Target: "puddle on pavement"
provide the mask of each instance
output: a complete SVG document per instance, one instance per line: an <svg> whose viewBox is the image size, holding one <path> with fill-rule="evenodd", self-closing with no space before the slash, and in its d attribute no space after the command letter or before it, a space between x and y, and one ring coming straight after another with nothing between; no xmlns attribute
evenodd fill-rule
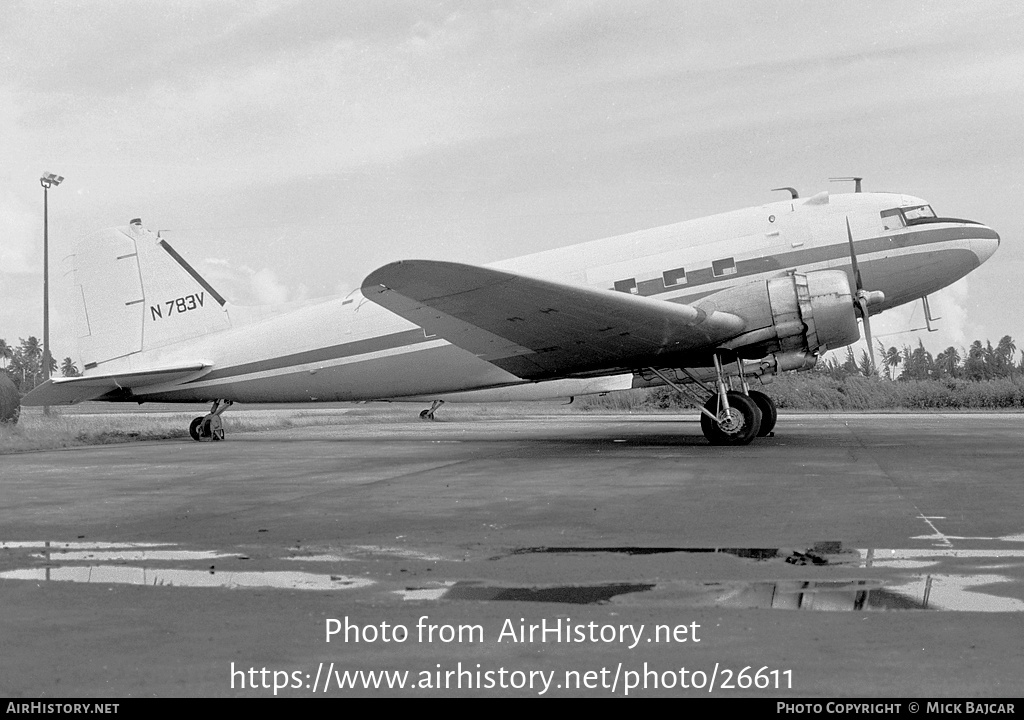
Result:
<svg viewBox="0 0 1024 720"><path fill-rule="evenodd" d="M249 560L244 553L178 549L175 543L66 542L29 541L25 542L0 542L0 551L38 551L28 553L29 559L46 561L46 567L19 569L0 572L0 579L18 580L141 585L165 587L272 588L325 591L366 587L376 583L371 579L354 576L285 571L219 571L212 567L204 569L95 564L107 562L137 562L235 560ZM73 565L56 564L66 562L86 562L94 564Z"/></svg>
<svg viewBox="0 0 1024 720"><path fill-rule="evenodd" d="M794 565L804 567L839 567L851 570L917 570L883 579L714 581L677 581L538 586L517 586L453 580L392 591L406 600L434 600L546 602L570 604L639 603L666 604L681 607L719 607L818 610L939 610L989 612L1024 612L1024 600L1004 595L1019 591L1020 580L994 571L1024 568L1023 549L848 549L838 541L819 542L808 548L695 548L627 546L615 547L535 547L513 550L510 554L601 554L648 555L672 553L727 554L749 563ZM374 585L377 581L364 577L336 574L281 571L239 571L127 565L131 562L247 560L247 555L207 550L183 550L173 543L39 542L0 542L0 550L46 563L43 567L21 568L0 572L0 579L181 587L262 588L317 590L355 589ZM343 553L313 551L307 556L284 556L280 560L349 563L356 557L387 557L436 562L445 558L409 548L367 545L342 548ZM921 573L920 569L933 567L941 572Z"/></svg>
<svg viewBox="0 0 1024 720"><path fill-rule="evenodd" d="M132 567L116 565L93 565L89 566L66 566L24 569L0 572L0 579L141 585L164 587L273 588L307 590L332 590L361 588L376 584L368 578L283 571L279 572L243 572Z"/></svg>
<svg viewBox="0 0 1024 720"><path fill-rule="evenodd" d="M673 547L620 546L608 547L550 547L544 546L514 549L509 555L538 554L563 554L608 553L631 555L646 555L680 553L695 554L726 554L754 561L779 561L796 565L824 565L846 563L859 563L860 557L857 550L844 550L839 542L830 542L815 543L812 548L804 550L781 548L695 548ZM491 559L500 559L500 555Z"/></svg>
<svg viewBox="0 0 1024 720"><path fill-rule="evenodd" d="M223 558L246 558L242 553L224 553L212 551L178 550L175 543L122 543L100 542L43 542L0 542L0 550L41 550L36 553L31 553L30 557L53 561L166 561L213 560Z"/></svg>
<svg viewBox="0 0 1024 720"><path fill-rule="evenodd" d="M141 543L119 542L81 542L20 541L16 542L0 542L0 550L23 549L49 549L53 551L74 550L127 549L170 547L177 546L172 543Z"/></svg>
<svg viewBox="0 0 1024 720"><path fill-rule="evenodd" d="M537 587L512 587L489 585L470 582L458 582L445 593L444 599L457 600L540 602L550 602L576 604L597 604L609 602L615 596L632 593L645 592L654 588L655 584L607 584L587 586Z"/></svg>
<svg viewBox="0 0 1024 720"><path fill-rule="evenodd" d="M894 585L878 579L822 581L759 581L636 583L535 587L515 587L473 582L457 582L449 587L410 588L395 592L406 600L448 600L538 602L578 604L632 603L630 595L645 594L634 599L637 604L669 604L673 607L716 607L746 609L772 609L838 611L902 610L944 610L986 612L1024 612L1024 601L981 593L976 590L977 586L1010 581L1007 577L992 575L964 576L930 575Z"/></svg>
<svg viewBox="0 0 1024 720"><path fill-rule="evenodd" d="M986 572L938 573L904 576L889 580L710 582L674 582L632 586L622 585L572 586L542 588L513 588L460 583L438 596L447 599L507 600L581 603L608 602L616 596L647 592L646 600L671 600L673 605L754 608L835 610L919 609L988 612L1024 612L1024 600L983 592L1020 583L1019 579L990 572L995 569L1021 568L1021 563L1004 563L999 565L983 564ZM805 549L783 548L698 548L625 546L603 547L534 547L514 549L509 555L540 554L593 554L610 553L634 556L677 553L692 554L725 554L756 563L783 563L791 565L860 568L920 569L939 565L944 560L974 561L975 566L985 561L1024 558L1024 549L844 549L840 541L823 541Z"/></svg>

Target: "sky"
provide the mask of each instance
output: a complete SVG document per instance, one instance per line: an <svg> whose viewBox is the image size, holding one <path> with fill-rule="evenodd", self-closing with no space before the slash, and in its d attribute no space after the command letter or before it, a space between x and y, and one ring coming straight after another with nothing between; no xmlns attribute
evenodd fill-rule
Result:
<svg viewBox="0 0 1024 720"><path fill-rule="evenodd" d="M924 325L920 303L873 318L874 335L889 347L923 344L932 352L1009 335L1024 348L1022 213L1024 162L1024 6L1015 2L586 2L220 1L5 1L0 10L0 337L12 345L28 335L42 336L42 171L66 176L49 195L52 353L76 358L66 259L82 236L138 218L173 244L227 299L240 304L276 303L348 292L376 267L406 257L481 263L779 200L771 188L794 185L804 195L851 190L829 177L863 175L865 190L902 192L927 199L940 215L976 219L999 231L1003 242L994 257L959 283L930 297L938 332L909 331Z"/></svg>

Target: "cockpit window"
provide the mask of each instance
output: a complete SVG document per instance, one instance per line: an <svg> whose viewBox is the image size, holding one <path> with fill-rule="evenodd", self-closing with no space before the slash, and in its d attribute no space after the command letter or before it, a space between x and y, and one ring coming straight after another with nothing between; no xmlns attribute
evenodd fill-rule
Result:
<svg viewBox="0 0 1024 720"><path fill-rule="evenodd" d="M881 211L880 215L885 229L897 229L911 225L936 221L937 217L930 205L921 205L917 206L894 208Z"/></svg>
<svg viewBox="0 0 1024 720"><path fill-rule="evenodd" d="M936 215L930 205L921 205L912 207L902 208L904 217L909 225L911 221L926 218L935 218Z"/></svg>
<svg viewBox="0 0 1024 720"><path fill-rule="evenodd" d="M905 227L905 222L900 208L894 208L886 210L880 212L883 223L885 229L890 230L897 229Z"/></svg>

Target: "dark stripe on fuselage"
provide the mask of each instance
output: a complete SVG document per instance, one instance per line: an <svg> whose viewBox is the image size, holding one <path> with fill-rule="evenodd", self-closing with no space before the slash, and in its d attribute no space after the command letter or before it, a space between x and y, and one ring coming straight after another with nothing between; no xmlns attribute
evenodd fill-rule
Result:
<svg viewBox="0 0 1024 720"><path fill-rule="evenodd" d="M327 362L341 358L430 342L434 337L426 338L421 328L391 334L216 370L191 382L193 383L235 378L247 374L318 362ZM640 293L651 295L690 289L697 285L702 285L822 262L849 256L849 244L843 243L823 247L802 249L766 257L736 262L737 273L716 278L709 267L688 273L686 285L667 288L656 292ZM998 238L997 234L986 227L933 229L919 232L897 234L855 241L855 247L859 256L880 252L960 239L983 238ZM667 301L678 303L691 303L719 291L723 288L713 288L701 292L691 293Z"/></svg>
<svg viewBox="0 0 1024 720"><path fill-rule="evenodd" d="M326 362L346 357L364 354L413 345L433 341L425 337L422 329L417 328L410 330L348 343L340 344L279 357L244 364L213 371L191 382L205 382L211 380L230 378L248 374L319 362Z"/></svg>
<svg viewBox="0 0 1024 720"><path fill-rule="evenodd" d="M660 277L653 280L637 280L638 295L650 296L690 289L696 286L734 280L740 277L750 276L849 257L849 243L832 245L796 250L736 262L736 272L728 275L714 276L711 267L701 268L687 273L685 285L680 285L665 287ZM854 246L859 256L954 240L984 238L998 239L998 234L987 228L971 227L967 228L945 228L896 234L855 241ZM697 298L689 293L686 300L692 301Z"/></svg>

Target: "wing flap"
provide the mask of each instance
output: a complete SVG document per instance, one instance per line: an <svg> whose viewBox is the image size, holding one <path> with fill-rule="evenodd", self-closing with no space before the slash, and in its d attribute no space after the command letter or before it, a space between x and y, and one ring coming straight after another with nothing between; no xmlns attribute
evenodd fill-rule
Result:
<svg viewBox="0 0 1024 720"><path fill-rule="evenodd" d="M212 367L208 364L198 363L196 364L137 371L52 379L33 389L21 401L23 406L33 406L73 404L98 398L118 389L132 390L145 387L182 382L200 377Z"/></svg>
<svg viewBox="0 0 1024 720"><path fill-rule="evenodd" d="M708 313L695 307L616 292L571 285L485 267L438 261L408 260L389 264L374 271L362 283L362 293L370 300L458 346L524 379L538 379L644 365L671 354L708 350L743 331L745 322L737 316L719 311Z"/></svg>

